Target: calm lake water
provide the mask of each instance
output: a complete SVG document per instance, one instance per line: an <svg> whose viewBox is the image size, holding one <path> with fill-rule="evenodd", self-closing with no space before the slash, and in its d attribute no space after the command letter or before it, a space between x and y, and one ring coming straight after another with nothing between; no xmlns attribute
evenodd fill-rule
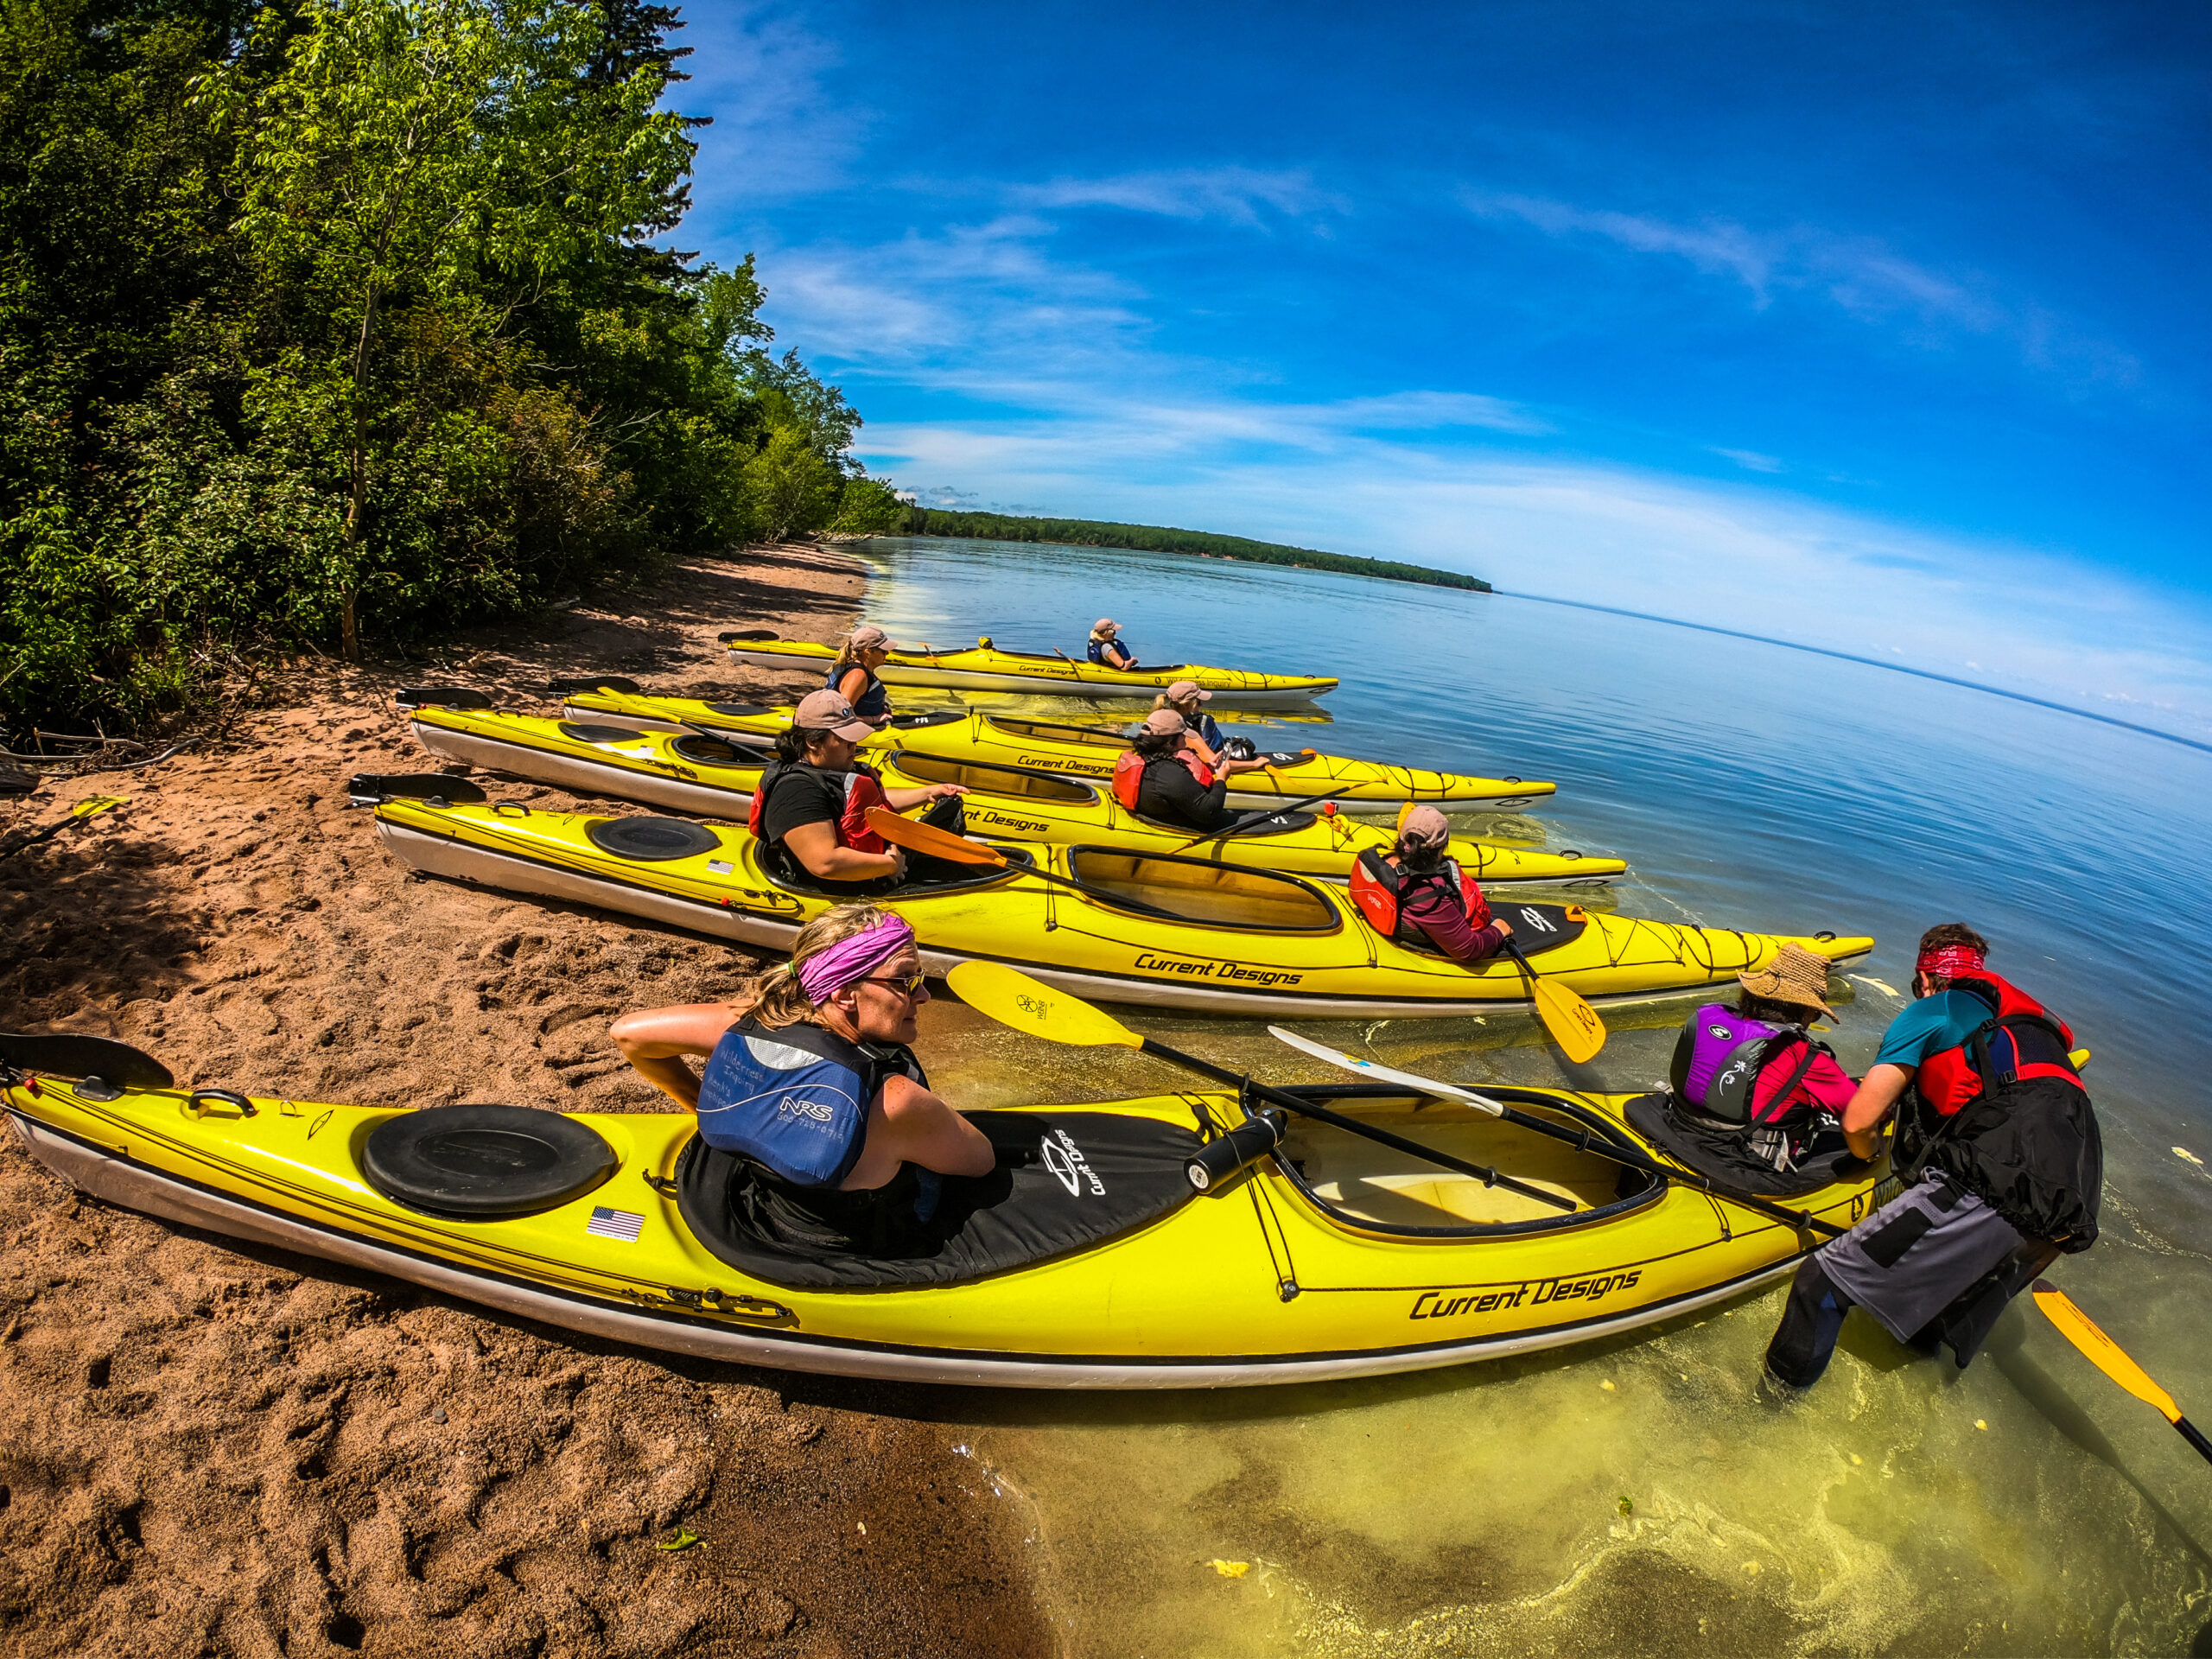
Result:
<svg viewBox="0 0 2212 1659"><path fill-rule="evenodd" d="M2212 1653L2212 1472L2156 1414L2113 1386L2022 1303L1969 1371L1913 1359L1860 1316L1808 1403L1770 1408L1751 1389L1781 1291L1629 1338L1515 1362L1325 1388L1070 1398L963 1394L947 1408L977 1424L973 1449L1033 1517L1041 1575L1077 1655L1500 1655L1543 1651ZM2212 754L1993 695L1792 649L1538 601L1140 552L916 539L870 542L868 614L899 640L1080 652L1091 620L1111 613L1145 659L1336 674L1343 686L1281 730L1283 742L1465 772L1556 780L1560 793L1531 814L1466 817L1471 832L1628 858L1633 874L1598 902L1639 914L1765 930L1874 933L1831 1040L1853 1071L1864 1069L1909 984L1914 941L1933 922L1965 918L1993 941L1993 964L2059 1011L2088 1046L2107 1160L2103 1241L2052 1274L2200 1421L2212 1421L2212 1349L2204 1314L2212 1222L2201 1007L2212 910L2202 878ZM1609 1013L1605 1051L1570 1078L1527 1017L1312 1026L1332 1044L1457 1080L1641 1090L1662 1077L1684 1003ZM1138 1094L1177 1085L1177 1075L1128 1052L1051 1050L941 1001L928 1013L922 1045L938 1084L968 1105ZM1141 1012L1130 1018L1166 1039L1286 1082L1313 1072L1249 1023Z"/></svg>

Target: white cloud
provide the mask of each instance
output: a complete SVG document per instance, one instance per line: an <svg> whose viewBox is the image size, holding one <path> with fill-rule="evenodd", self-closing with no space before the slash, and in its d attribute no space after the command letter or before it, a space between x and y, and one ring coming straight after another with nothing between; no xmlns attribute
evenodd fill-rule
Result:
<svg viewBox="0 0 2212 1659"><path fill-rule="evenodd" d="M1255 228L1263 224L1262 207L1284 217L1349 211L1346 200L1318 188L1305 171L1272 171L1230 166L1132 173L1098 178L1065 178L1010 188L1009 200L1037 207L1108 207L1189 220L1218 217Z"/></svg>
<svg viewBox="0 0 2212 1659"><path fill-rule="evenodd" d="M838 183L859 154L869 122L866 111L830 96L822 80L842 60L834 41L811 32L793 17L749 0L721 0L721 3L685 8L683 29L673 40L694 51L677 66L692 78L671 92L670 105L690 112L711 111L713 124L694 133L700 148L694 178L695 224L710 223L720 213L744 205L791 198Z"/></svg>
<svg viewBox="0 0 2212 1659"><path fill-rule="evenodd" d="M1745 470L1764 474L1777 474L1784 470L1784 464L1780 459L1754 451L1710 445L1711 452L1729 460Z"/></svg>

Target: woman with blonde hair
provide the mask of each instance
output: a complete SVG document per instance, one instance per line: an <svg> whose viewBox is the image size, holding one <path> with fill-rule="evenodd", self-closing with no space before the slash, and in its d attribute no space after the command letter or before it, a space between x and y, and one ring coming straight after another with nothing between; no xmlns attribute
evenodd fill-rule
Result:
<svg viewBox="0 0 2212 1659"><path fill-rule="evenodd" d="M1173 709L1183 718L1186 728L1185 746L1217 778L1264 768L1269 764L1248 740L1227 740L1217 721L1201 706L1213 696L1191 680L1175 681L1154 699L1154 710ZM1243 753L1232 752L1232 741L1242 747Z"/></svg>
<svg viewBox="0 0 2212 1659"><path fill-rule="evenodd" d="M1120 639L1120 625L1110 618L1101 618L1093 626L1087 643L1087 659L1091 663L1121 671L1135 671L1138 664L1132 649Z"/></svg>
<svg viewBox="0 0 2212 1659"><path fill-rule="evenodd" d="M878 673L894 646L880 626L862 624L845 637L826 677L824 688L842 695L860 717L880 728L888 721L892 712L885 684Z"/></svg>
<svg viewBox="0 0 2212 1659"><path fill-rule="evenodd" d="M795 1213L816 1243L835 1235L861 1241L880 1231L874 1210L914 1203L914 1182L894 1183L909 1165L934 1175L982 1177L995 1167L995 1152L982 1132L935 1094L911 1048L918 1007L929 1000L913 933L903 918L861 902L832 907L800 929L789 962L769 967L722 1001L642 1010L618 1019L609 1033L624 1058L648 1081L696 1116L707 1146L737 1155L787 1218ZM705 1056L704 1073L695 1077L684 1056Z"/></svg>

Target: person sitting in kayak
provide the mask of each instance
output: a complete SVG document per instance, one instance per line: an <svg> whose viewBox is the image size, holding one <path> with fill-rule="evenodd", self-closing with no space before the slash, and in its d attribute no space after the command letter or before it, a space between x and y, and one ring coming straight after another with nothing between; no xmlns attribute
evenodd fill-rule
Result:
<svg viewBox="0 0 2212 1659"><path fill-rule="evenodd" d="M861 718L879 728L887 722L892 713L885 684L878 673L893 646L882 629L873 625L862 625L845 638L828 673L825 688L843 696Z"/></svg>
<svg viewBox="0 0 2212 1659"><path fill-rule="evenodd" d="M857 760L859 745L875 733L839 692L825 690L809 694L797 707L792 726L775 739L776 758L764 769L752 803L747 828L760 842L768 861L783 874L859 889L886 891L909 874L906 856L867 828L868 809L882 804L897 812L935 802L923 821L958 834L963 823L958 799L965 789L950 783L887 791L875 771Z"/></svg>
<svg viewBox="0 0 2212 1659"><path fill-rule="evenodd" d="M1117 759L1112 782L1113 792L1123 806L1144 817L1202 833L1221 830L1239 821L1241 815L1225 807L1226 783L1187 747L1188 729L1182 715L1173 709L1155 709L1133 735L1131 750Z"/></svg>
<svg viewBox="0 0 2212 1659"><path fill-rule="evenodd" d="M933 1091L912 1048L918 1008L929 1000L913 933L905 919L857 902L832 907L799 930L789 963L772 965L723 1001L632 1012L614 1021L609 1034L623 1057L648 1082L697 1116L701 1139L752 1164L772 1230L824 1249L863 1249L882 1229L876 1210L926 1204L934 1179L899 1181L909 1165L929 1176L986 1176L996 1165L990 1141ZM685 1056L705 1057L703 1074L694 1075Z"/></svg>
<svg viewBox="0 0 2212 1659"><path fill-rule="evenodd" d="M1225 738L1217 722L1201 706L1213 696L1189 679L1174 682L1155 699L1154 710L1173 709L1184 719L1186 728L1185 747L1218 778L1263 768L1268 764L1248 741L1236 740L1244 753L1234 755L1230 749L1232 741Z"/></svg>
<svg viewBox="0 0 2212 1659"><path fill-rule="evenodd" d="M1717 1003L1700 1006L1685 1021L1673 1056L1669 1083L1674 1096L1700 1116L1743 1133L1752 1153L1780 1171L1791 1170L1822 1147L1840 1151L1840 1117L1857 1086L1826 1046L1814 1041L1810 1028L1815 1019L1838 1017L1825 1001L1828 960L1793 943L1785 943L1770 963L1737 976L1743 990L1733 1007Z"/></svg>
<svg viewBox="0 0 2212 1659"><path fill-rule="evenodd" d="M1803 1261L1766 1354L1766 1379L1783 1398L1815 1383L1827 1369L1849 1308L1860 1306L1898 1340L1931 1354L1948 1343L1963 1370L2006 1305L2060 1254L2088 1250L2097 1238L2102 1173L2100 1125L2071 1057L2073 1032L2034 999L1986 968L1987 942L1963 923L1932 927L1919 942L1911 1003L1890 1024L1875 1061L1843 1112L1842 1127L1853 1154L1870 1161L1882 1154L1881 1126L1898 1113L1892 1166L1904 1190L1888 1204Z"/></svg>
<svg viewBox="0 0 2212 1659"><path fill-rule="evenodd" d="M1101 618L1090 633L1087 654L1089 662L1120 671L1133 671L1138 666L1135 653L1119 639L1120 625L1111 619Z"/></svg>
<svg viewBox="0 0 2212 1659"><path fill-rule="evenodd" d="M1478 885L1445 854L1451 836L1449 822L1435 806L1415 805L1402 819L1395 848L1386 855L1363 850L1355 864L1351 882L1351 896L1363 914L1385 936L1411 943L1427 943L1455 962L1471 965L1495 956L1512 932L1511 924L1492 917Z"/></svg>

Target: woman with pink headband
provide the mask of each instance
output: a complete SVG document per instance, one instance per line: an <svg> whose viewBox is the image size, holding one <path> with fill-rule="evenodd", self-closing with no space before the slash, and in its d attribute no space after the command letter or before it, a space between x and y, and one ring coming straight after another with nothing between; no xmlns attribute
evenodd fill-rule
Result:
<svg viewBox="0 0 2212 1659"><path fill-rule="evenodd" d="M901 918L856 902L830 909L800 930L790 962L768 968L726 1001L664 1007L626 1014L610 1028L616 1047L644 1077L697 1116L704 1141L747 1160L783 1208L799 1210L815 1243L839 1233L859 1241L874 1232L868 1212L880 1195L895 1202L912 1198L907 1184L887 1192L908 1164L938 1175L982 1176L995 1167L995 1150L982 1132L933 1093L911 1047L918 1007L929 1000L912 930ZM703 1075L695 1077L683 1056L706 1056Z"/></svg>

